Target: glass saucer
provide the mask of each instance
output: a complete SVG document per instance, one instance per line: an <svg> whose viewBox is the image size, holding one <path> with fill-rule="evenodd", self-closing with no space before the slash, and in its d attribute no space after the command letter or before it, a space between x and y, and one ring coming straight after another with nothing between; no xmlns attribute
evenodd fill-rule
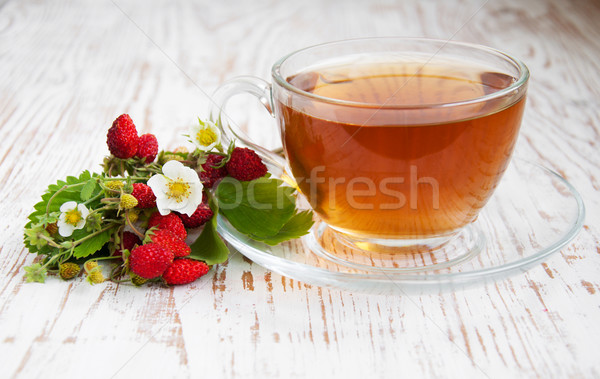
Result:
<svg viewBox="0 0 600 379"><path fill-rule="evenodd" d="M485 244L479 252L450 266L433 266L431 270L409 271L388 270L384 267L369 267L365 265L352 265L312 253L305 245L309 237L272 246L252 240L237 231L222 217L218 217L218 231L229 244L251 260L272 271L307 284L337 288L346 290L384 294L461 289L473 285L480 285L523 272L540 263L569 243L584 225L585 209L581 196L571 184L555 172L526 160L514 158L493 196L472 225L485 239ZM310 232L318 232L318 221Z"/></svg>

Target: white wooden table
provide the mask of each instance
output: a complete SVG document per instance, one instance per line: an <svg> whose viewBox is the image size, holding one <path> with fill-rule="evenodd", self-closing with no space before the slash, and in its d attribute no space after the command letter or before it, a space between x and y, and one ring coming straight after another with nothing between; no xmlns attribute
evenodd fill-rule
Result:
<svg viewBox="0 0 600 379"><path fill-rule="evenodd" d="M267 1L235 2L90 0L68 1L0 0L0 255L0 377L356 377L599 377L600 301L600 174L600 3L591 0L471 1ZM197 116L207 116L210 93L224 80L244 73L268 79L271 63L287 52L319 42L357 37L390 35L433 37L479 43L502 49L526 61L532 73L527 110L516 154L559 171L583 194L588 213L584 229L572 243L532 270L499 282L456 292L420 295L378 296L320 288L291 280L266 270L237 254L192 285L174 288L118 286L110 282L92 287L80 279L67 283L51 277L46 284L25 284L22 268L35 258L22 245L22 228L34 202L50 182L85 169L95 169L106 153L105 132L116 115L128 112L142 131L156 133L162 147L175 147L184 141L185 126ZM256 141L274 146L278 138L266 115L252 102L237 117Z"/></svg>

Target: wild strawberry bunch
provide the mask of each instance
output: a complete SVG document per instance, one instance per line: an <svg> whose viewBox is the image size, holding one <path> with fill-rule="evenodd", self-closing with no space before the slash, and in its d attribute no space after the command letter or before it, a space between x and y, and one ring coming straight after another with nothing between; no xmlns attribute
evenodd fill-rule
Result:
<svg viewBox="0 0 600 379"><path fill-rule="evenodd" d="M123 114L114 121L107 134L107 143L110 154L104 159L102 173L85 172L50 185L34 208L25 227L24 245L42 259L25 268L27 281L44 282L48 273L56 273L65 281L84 273L91 284L105 281L104 271L111 267L108 279L117 282L129 282L138 286L150 282L174 285L191 283L206 274L211 266L227 260L229 250L217 232L216 214L226 218L232 226L253 239L269 244L276 244L305 234L312 224L312 213L298 212L295 206L294 190L268 174L266 166L254 150L229 145L225 151L221 143L221 128L209 121L201 121L192 127L189 137L194 146L192 152L185 148L159 152L157 138L151 134L139 135L136 127L129 115Z"/></svg>

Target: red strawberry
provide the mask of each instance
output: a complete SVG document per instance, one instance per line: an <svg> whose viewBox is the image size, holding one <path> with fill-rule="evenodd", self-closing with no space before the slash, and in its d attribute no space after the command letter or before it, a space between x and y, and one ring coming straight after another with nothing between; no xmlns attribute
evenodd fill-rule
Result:
<svg viewBox="0 0 600 379"><path fill-rule="evenodd" d="M158 153L158 144L156 136L152 134L144 134L139 137L139 141L137 151L135 156L140 158L145 159L145 163L149 163L154 161Z"/></svg>
<svg viewBox="0 0 600 379"><path fill-rule="evenodd" d="M167 284L172 285L178 285L191 283L207 273L209 269L208 265L203 262L190 259L177 259L167 268L162 277Z"/></svg>
<svg viewBox="0 0 600 379"><path fill-rule="evenodd" d="M127 250L131 251L135 245L141 245L142 243L141 239L137 235L133 233L128 231L124 231L122 235L121 244L118 246L121 248L116 249L112 256L122 256L122 251Z"/></svg>
<svg viewBox="0 0 600 379"><path fill-rule="evenodd" d="M183 214L178 214L182 221L185 227L190 229L199 227L203 225L213 217L213 213L208 204L203 201L197 208L195 212L190 216Z"/></svg>
<svg viewBox="0 0 600 379"><path fill-rule="evenodd" d="M156 207L156 198L152 190L148 185L141 183L133 183L133 190L131 194L136 198L138 202L137 207L143 209Z"/></svg>
<svg viewBox="0 0 600 379"><path fill-rule="evenodd" d="M152 243L139 246L133 249L129 257L129 265L132 272L141 277L147 279L152 279L158 277L163 274L173 261L174 256L173 252L158 244Z"/></svg>
<svg viewBox="0 0 600 379"><path fill-rule="evenodd" d="M129 115L123 114L116 119L113 123L107 134L107 143L110 153L118 158L125 159L133 157L137 153L139 139L135 125Z"/></svg>
<svg viewBox="0 0 600 379"><path fill-rule="evenodd" d="M157 211L150 216L148 223L148 229L155 226L159 229L165 229L169 230L173 233L180 238L185 240L187 233L183 224L180 218L176 214L172 213L163 216Z"/></svg>
<svg viewBox="0 0 600 379"><path fill-rule="evenodd" d="M229 160L226 166L230 176L241 181L250 181L262 177L267 173L267 169L259 156L253 150L246 148L241 148L237 147L233 151Z"/></svg>
<svg viewBox="0 0 600 379"><path fill-rule="evenodd" d="M184 240L180 238L170 231L166 229L152 229L147 232L147 238L153 243L158 244L172 251L175 257L181 257L189 255L191 252L191 248L186 244Z"/></svg>
<svg viewBox="0 0 600 379"><path fill-rule="evenodd" d="M207 158L205 163L201 165L203 172L202 170L199 174L200 179L204 186L208 188L212 188L215 183L220 179L228 175L226 166L219 168L213 168L219 165L224 158L224 157L219 155L213 154L209 154Z"/></svg>

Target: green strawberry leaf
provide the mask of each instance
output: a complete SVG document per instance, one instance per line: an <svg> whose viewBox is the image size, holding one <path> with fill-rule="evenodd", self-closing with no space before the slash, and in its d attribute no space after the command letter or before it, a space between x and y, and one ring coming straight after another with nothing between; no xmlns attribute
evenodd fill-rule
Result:
<svg viewBox="0 0 600 379"><path fill-rule="evenodd" d="M96 185L95 180L100 175L92 174L86 170L81 173L79 177L69 176L64 180L60 180L53 184L49 185L45 193L41 196L41 200L33 206L34 210L28 217L29 221L24 228L29 228L40 222L48 222L59 217L62 204L69 201L74 201L81 204L82 195L89 196L88 200L94 197L100 193L101 187ZM30 237L25 236L25 245L31 253L42 253L39 247L34 244L30 243ZM100 199L96 199L85 205L91 210L101 205ZM93 186L89 182L94 182Z"/></svg>
<svg viewBox="0 0 600 379"><path fill-rule="evenodd" d="M26 273L24 277L27 283L35 282L44 283L47 275L47 271L40 263L36 263L29 266L24 267L24 270Z"/></svg>
<svg viewBox="0 0 600 379"><path fill-rule="evenodd" d="M59 181L55 184L51 184L43 195L41 201L34 205L35 211L29 215L29 220L34 221L40 220L40 216L45 215L47 210L50 212L59 212L61 205L65 202L70 201L81 202L83 189L86 185L91 186L89 183L92 179L90 172L86 170L78 177L69 176L65 181ZM101 188L94 183L88 198L90 198L98 194ZM88 208L92 208L99 203L99 200L87 205ZM98 174L94 174L94 178L98 177Z"/></svg>
<svg viewBox="0 0 600 379"><path fill-rule="evenodd" d="M113 228L109 228L85 240L74 248L73 254L75 258L84 258L95 253L101 249L106 243L108 243L112 235Z"/></svg>
<svg viewBox="0 0 600 379"><path fill-rule="evenodd" d="M206 262L209 265L217 264L225 262L228 258L229 250L217 232L214 224L212 221L205 224L203 231L193 244L190 245L191 251L189 258ZM216 215L212 218L216 219Z"/></svg>
<svg viewBox="0 0 600 379"><path fill-rule="evenodd" d="M313 214L311 210L301 212L297 213L289 219L279 231L278 233L272 236L264 238L256 237L252 237L255 239L270 245L275 245L282 242L300 237L308 233L314 222L313 219Z"/></svg>
<svg viewBox="0 0 600 379"><path fill-rule="evenodd" d="M225 262L228 258L229 250L227 246L223 241L217 232L217 225L218 205L211 197L209 204L213 212L213 216L210 221L206 223L200 235L192 245L190 245L191 251L189 258L206 262L209 265L217 264Z"/></svg>
<svg viewBox="0 0 600 379"><path fill-rule="evenodd" d="M249 182L241 182L231 179L222 181L216 189L216 198L219 204L220 211L237 230L255 240L274 245L292 239L298 238L306 234L313 224L312 211L297 212L295 205L294 188L284 186L284 182L267 174L263 177Z"/></svg>
<svg viewBox="0 0 600 379"><path fill-rule="evenodd" d="M95 189L97 184L95 179L92 178L87 181L83 187L80 193L80 196L82 201L86 201L90 199L94 190Z"/></svg>
<svg viewBox="0 0 600 379"><path fill-rule="evenodd" d="M237 230L252 237L263 238L275 236L296 212L295 206L294 189L283 185L283 181L273 178L264 177L253 180L241 182L230 178L223 179L216 189L216 197L220 211Z"/></svg>

